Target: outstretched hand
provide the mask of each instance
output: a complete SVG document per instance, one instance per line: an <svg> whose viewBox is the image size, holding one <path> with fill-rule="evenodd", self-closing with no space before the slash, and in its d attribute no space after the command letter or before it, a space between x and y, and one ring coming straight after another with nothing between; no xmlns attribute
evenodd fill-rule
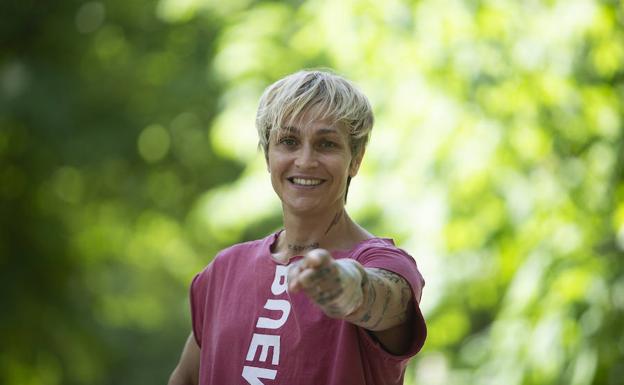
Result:
<svg viewBox="0 0 624 385"><path fill-rule="evenodd" d="M335 318L343 318L354 312L362 305L363 297L362 282L365 276L365 272L362 266L355 261L350 259L335 260L327 250L321 249L314 249L305 254L304 258L291 265L288 271L288 290L294 293L302 291L329 316Z"/></svg>

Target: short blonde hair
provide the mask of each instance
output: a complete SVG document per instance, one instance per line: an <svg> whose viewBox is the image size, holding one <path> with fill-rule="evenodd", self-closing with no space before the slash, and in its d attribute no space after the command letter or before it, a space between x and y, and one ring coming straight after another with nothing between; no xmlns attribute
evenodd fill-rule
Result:
<svg viewBox="0 0 624 385"><path fill-rule="evenodd" d="M259 137L259 145L263 150L266 158L268 154L268 147L272 136L281 129L292 125L296 119L314 107L319 120L328 121L332 124L340 123L346 127L349 133L351 150L354 155L364 150L370 136L374 121L372 110L368 99L354 84L342 77L326 70L302 70L278 80L267 88L260 99L259 105L256 117L256 126Z"/></svg>

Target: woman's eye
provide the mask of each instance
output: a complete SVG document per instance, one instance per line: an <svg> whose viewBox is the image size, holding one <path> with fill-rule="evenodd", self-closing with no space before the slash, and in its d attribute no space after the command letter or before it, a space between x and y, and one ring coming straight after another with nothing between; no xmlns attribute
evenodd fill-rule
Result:
<svg viewBox="0 0 624 385"><path fill-rule="evenodd" d="M324 141L322 142L321 143L321 147L326 148L335 148L337 146L336 143L335 143L331 141Z"/></svg>
<svg viewBox="0 0 624 385"><path fill-rule="evenodd" d="M287 146L292 146L296 145L296 143L295 139L286 137L279 140L279 144L283 144Z"/></svg>

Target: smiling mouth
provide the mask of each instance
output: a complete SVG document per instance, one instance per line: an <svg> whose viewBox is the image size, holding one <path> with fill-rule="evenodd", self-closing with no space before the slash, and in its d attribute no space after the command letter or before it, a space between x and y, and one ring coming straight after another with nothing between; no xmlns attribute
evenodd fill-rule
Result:
<svg viewBox="0 0 624 385"><path fill-rule="evenodd" d="M301 178L293 177L287 179L292 183L296 185L305 186L315 186L319 185L324 182L322 181L324 180L311 178L311 179L306 178Z"/></svg>

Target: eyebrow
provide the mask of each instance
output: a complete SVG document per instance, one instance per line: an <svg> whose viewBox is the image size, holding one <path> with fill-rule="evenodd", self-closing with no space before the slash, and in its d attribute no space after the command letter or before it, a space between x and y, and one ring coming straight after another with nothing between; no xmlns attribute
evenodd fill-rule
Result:
<svg viewBox="0 0 624 385"><path fill-rule="evenodd" d="M339 132L337 129L333 128L322 128L317 132L320 134L338 134Z"/></svg>

